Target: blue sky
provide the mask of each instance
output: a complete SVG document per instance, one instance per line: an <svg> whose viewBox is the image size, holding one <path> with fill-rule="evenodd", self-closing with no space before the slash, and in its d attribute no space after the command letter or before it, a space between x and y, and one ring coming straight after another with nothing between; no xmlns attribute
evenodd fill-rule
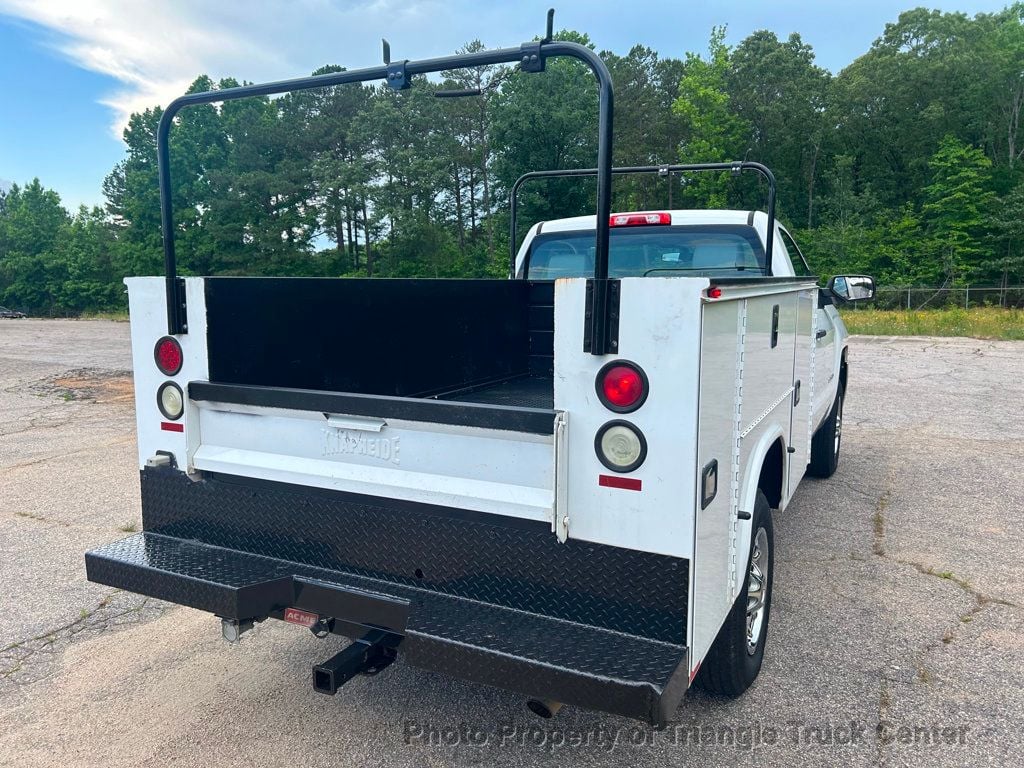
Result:
<svg viewBox="0 0 1024 768"><path fill-rule="evenodd" d="M329 62L358 68L380 61L380 37L389 38L395 58L422 58L444 54L477 37L492 47L515 45L542 31L545 11L552 1L388 0L306 0L210 3L206 0L144 3L133 0L0 0L0 181L26 182L37 175L46 186L56 189L68 206L103 204L101 181L123 154L120 132L130 112L171 100L199 73L258 81L301 75ZM767 27L783 37L796 30L814 48L819 64L836 72L864 52L901 10L915 6L884 0L774 0L720 0L713 4L690 1L625 3L606 0L563 0L557 3L556 26L587 32L599 48L624 53L635 43L647 44L664 56L682 57L686 51L704 51L712 25L728 25L728 41L734 44L753 31ZM927 6L973 13L999 10L1007 3L981 0L931 0Z"/></svg>

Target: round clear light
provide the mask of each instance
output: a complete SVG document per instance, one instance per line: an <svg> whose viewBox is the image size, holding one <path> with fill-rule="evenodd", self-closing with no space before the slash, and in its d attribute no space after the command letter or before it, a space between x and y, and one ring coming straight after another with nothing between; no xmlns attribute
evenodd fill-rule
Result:
<svg viewBox="0 0 1024 768"><path fill-rule="evenodd" d="M643 449L641 439L635 431L623 425L614 425L605 430L600 439L600 450L608 462L616 467L627 468L634 464L640 459Z"/></svg>
<svg viewBox="0 0 1024 768"><path fill-rule="evenodd" d="M182 392L177 386L172 383L168 382L161 387L158 393L158 401L161 411L165 417L171 420L176 420L182 416L184 405Z"/></svg>

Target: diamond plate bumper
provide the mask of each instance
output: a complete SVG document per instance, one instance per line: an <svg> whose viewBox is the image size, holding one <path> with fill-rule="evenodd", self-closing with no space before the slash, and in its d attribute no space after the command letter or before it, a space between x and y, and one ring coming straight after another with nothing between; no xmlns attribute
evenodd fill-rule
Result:
<svg viewBox="0 0 1024 768"><path fill-rule="evenodd" d="M687 654L684 646L506 608L352 574L345 574L151 533L140 533L89 552L85 557L89 580L212 612L224 618L241 620L279 614L289 605L365 627L382 627L401 635L400 657L413 665L528 695L552 699L663 725L672 716L687 686Z"/></svg>
<svg viewBox="0 0 1024 768"><path fill-rule="evenodd" d="M204 610L230 620L281 617L288 606L336 619L335 632L356 636L371 628L382 628L401 636L400 657L412 664L497 687L662 724L672 715L688 685L686 627L689 564L686 560L573 540L559 544L547 525L424 505L217 475L196 482L174 469L146 469L141 473L143 532L87 553L86 562L89 580Z"/></svg>

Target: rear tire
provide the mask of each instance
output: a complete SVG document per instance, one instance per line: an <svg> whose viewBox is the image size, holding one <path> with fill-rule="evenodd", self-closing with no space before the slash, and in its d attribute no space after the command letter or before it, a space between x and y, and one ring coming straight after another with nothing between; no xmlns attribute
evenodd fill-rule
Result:
<svg viewBox="0 0 1024 768"><path fill-rule="evenodd" d="M774 547L771 509L764 495L759 489L753 514L751 543L746 576L742 589L701 666L696 681L701 688L713 694L735 697L746 691L758 676L763 660L770 613L774 564Z"/></svg>
<svg viewBox="0 0 1024 768"><path fill-rule="evenodd" d="M838 389L836 399L828 417L812 438L810 462L808 466L808 473L814 477L823 478L830 478L837 469L841 444L843 412L843 407L845 396L845 389L841 384Z"/></svg>

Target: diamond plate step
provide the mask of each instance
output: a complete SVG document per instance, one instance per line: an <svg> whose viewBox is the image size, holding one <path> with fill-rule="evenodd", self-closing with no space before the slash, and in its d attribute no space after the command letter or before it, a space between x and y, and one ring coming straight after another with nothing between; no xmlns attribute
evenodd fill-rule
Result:
<svg viewBox="0 0 1024 768"><path fill-rule="evenodd" d="M684 646L340 571L334 571L157 534L143 532L93 550L85 555L89 580L204 610L225 618L242 620L267 616L291 606L367 626L381 626L404 636L399 649L401 657L411 664L493 686L640 719L663 725L675 710L687 686L687 650Z"/></svg>

